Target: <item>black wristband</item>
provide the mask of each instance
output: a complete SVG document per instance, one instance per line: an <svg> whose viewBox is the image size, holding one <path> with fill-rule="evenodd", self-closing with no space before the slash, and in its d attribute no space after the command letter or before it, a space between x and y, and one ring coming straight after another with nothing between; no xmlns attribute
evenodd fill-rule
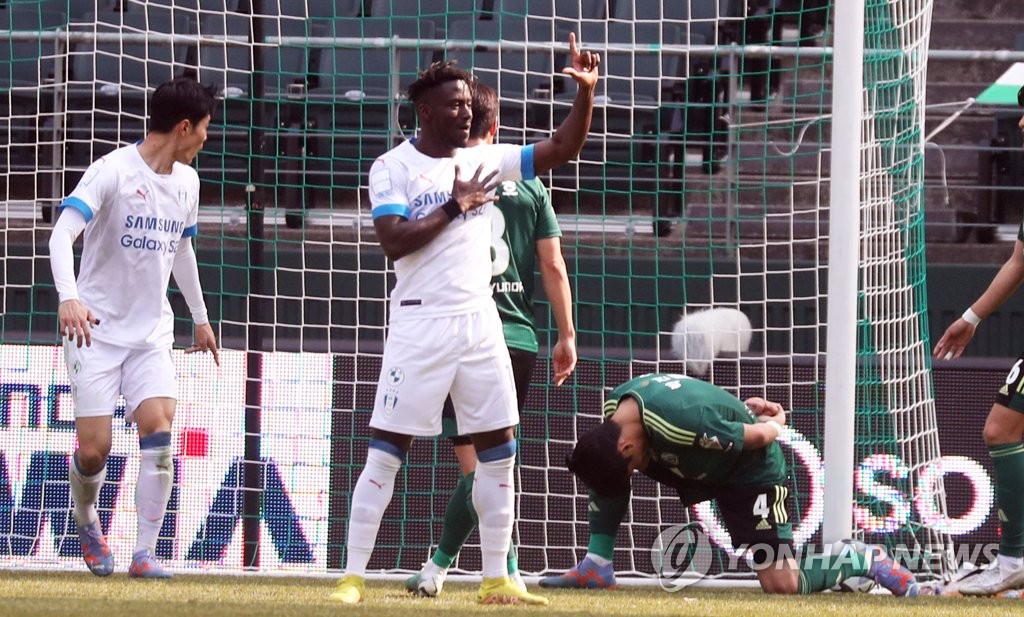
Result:
<svg viewBox="0 0 1024 617"><path fill-rule="evenodd" d="M450 222L463 213L461 208L458 203L454 198L450 198L441 208L447 216L449 221Z"/></svg>

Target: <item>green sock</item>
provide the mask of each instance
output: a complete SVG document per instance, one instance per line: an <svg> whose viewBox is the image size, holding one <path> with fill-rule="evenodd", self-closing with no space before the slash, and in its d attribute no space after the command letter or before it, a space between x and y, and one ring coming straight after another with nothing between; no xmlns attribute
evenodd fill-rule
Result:
<svg viewBox="0 0 1024 617"><path fill-rule="evenodd" d="M442 568L450 567L477 523L476 517L470 502L471 489L474 474L471 473L460 479L451 495L445 511L445 518L438 547L432 558L433 563Z"/></svg>
<svg viewBox="0 0 1024 617"><path fill-rule="evenodd" d="M866 556L854 550L848 550L838 555L827 555L817 554L804 557L800 564L799 577L799 594L807 594L831 588L840 582L853 576L867 576L869 564Z"/></svg>
<svg viewBox="0 0 1024 617"><path fill-rule="evenodd" d="M993 465L996 494L997 512L1002 530L999 545L999 554L1011 557L1024 557L1024 444L1018 443L993 445L988 448Z"/></svg>
<svg viewBox="0 0 1024 617"><path fill-rule="evenodd" d="M588 518L590 534L588 545L588 552L605 558L613 561L615 540L617 532L629 506L629 497L617 498L611 498L603 497L591 492L588 507Z"/></svg>
<svg viewBox="0 0 1024 617"><path fill-rule="evenodd" d="M507 557L507 571L510 575L518 572L517 554L514 546L510 545L510 548Z"/></svg>
<svg viewBox="0 0 1024 617"><path fill-rule="evenodd" d="M612 561L614 557L614 553L615 537L610 535L591 532L588 544L588 552Z"/></svg>

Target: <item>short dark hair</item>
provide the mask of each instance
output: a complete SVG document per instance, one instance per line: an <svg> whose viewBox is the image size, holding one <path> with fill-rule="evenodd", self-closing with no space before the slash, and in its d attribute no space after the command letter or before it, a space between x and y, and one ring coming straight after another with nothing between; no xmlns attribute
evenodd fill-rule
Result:
<svg viewBox="0 0 1024 617"><path fill-rule="evenodd" d="M486 137L487 133L497 120L499 107L497 94L494 89L485 84L478 81L475 85L472 100L472 120L470 130L470 137L476 139Z"/></svg>
<svg viewBox="0 0 1024 617"><path fill-rule="evenodd" d="M630 490L630 472L627 459L619 455L618 444L621 433L621 427L611 419L606 421L582 435L571 453L566 459L567 468L593 491L599 495L607 497L615 497L627 494Z"/></svg>
<svg viewBox="0 0 1024 617"><path fill-rule="evenodd" d="M428 68L420 72L418 78L407 88L407 98L416 104L423 95L440 85L451 81L460 80L465 82L471 89L474 85L474 78L470 72L457 68L455 61L438 61L432 63Z"/></svg>
<svg viewBox="0 0 1024 617"><path fill-rule="evenodd" d="M186 119L197 125L202 119L213 114L216 104L214 87L204 87L190 77L177 77L158 86L150 101L149 130L160 133L169 133L180 122Z"/></svg>

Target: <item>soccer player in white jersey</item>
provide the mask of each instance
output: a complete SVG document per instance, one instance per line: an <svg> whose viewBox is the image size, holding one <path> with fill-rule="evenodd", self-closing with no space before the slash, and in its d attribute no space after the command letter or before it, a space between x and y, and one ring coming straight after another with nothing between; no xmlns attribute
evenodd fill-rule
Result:
<svg viewBox="0 0 1024 617"><path fill-rule="evenodd" d="M215 103L212 93L190 78L178 78L159 86L151 98L149 130L143 141L116 150L94 162L62 205L49 242L51 268L60 302L58 317L75 408L78 447L69 466L73 511L86 565L96 576L108 576L114 569L113 557L103 535L96 506L112 441L112 419L119 393L126 399L126 421L137 423L141 459L136 491L138 535L128 576L135 578L168 578L172 575L155 560L155 548L173 483L170 431L176 404L176 379L170 352L173 341L173 314L166 294L171 273L189 306L195 326L195 342L186 352L210 351L219 366L216 339L208 319L191 238L196 235L200 183L196 171L189 166L204 144ZM74 273L73 242L85 231L79 276Z"/></svg>
<svg viewBox="0 0 1024 617"><path fill-rule="evenodd" d="M501 181L527 179L577 157L589 130L600 57L577 48L574 34L569 36L571 66L562 70L577 82L578 90L570 112L551 138L525 147L503 143L465 148L470 135L473 80L470 74L447 63L434 63L409 87L408 95L416 107L420 133L378 158L370 169L369 186L375 230L385 255L395 262L396 284L391 294L390 323L370 426L372 431L366 463L353 491L347 536L346 573L331 598L344 603L359 603L364 595L364 577L384 511L391 500L395 478L414 436L433 436L441 433L441 409L450 391L460 433L470 435L479 458L471 497L479 519L483 578L477 599L484 604L547 604L547 600L518 588L507 576L506 561L513 525L515 440L513 431L519 420L510 358L491 291L491 221L495 189Z"/></svg>

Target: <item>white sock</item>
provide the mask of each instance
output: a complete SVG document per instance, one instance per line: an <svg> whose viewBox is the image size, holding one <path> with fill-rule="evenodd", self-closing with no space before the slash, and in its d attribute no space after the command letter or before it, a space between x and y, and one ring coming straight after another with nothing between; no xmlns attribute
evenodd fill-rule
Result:
<svg viewBox="0 0 1024 617"><path fill-rule="evenodd" d="M602 556L591 553L588 552L586 556L588 558L598 566L604 566L612 562L608 559Z"/></svg>
<svg viewBox="0 0 1024 617"><path fill-rule="evenodd" d="M173 484L174 474L174 467L170 446L164 446L144 448L140 450L141 461L136 488L136 504L138 524L137 543L132 555L145 551L154 554L159 533L162 526Z"/></svg>
<svg viewBox="0 0 1024 617"><path fill-rule="evenodd" d="M80 526L88 525L98 521L98 514L96 508L99 492L105 479L107 469L105 465L100 471L92 475L85 475L79 470L77 460L77 451L69 464L69 480L70 490L73 501L73 513L76 523Z"/></svg>
<svg viewBox="0 0 1024 617"><path fill-rule="evenodd" d="M998 565L1001 574L1004 579L1008 574L1014 573L1024 567L1024 558L1008 556L1003 554L998 554L997 557Z"/></svg>
<svg viewBox="0 0 1024 617"><path fill-rule="evenodd" d="M345 573L364 576L376 539L382 517L393 495L395 479L403 461L393 454L372 447L367 450L366 464L360 475L353 492L347 536L347 555Z"/></svg>
<svg viewBox="0 0 1024 617"><path fill-rule="evenodd" d="M514 521L515 492L514 487L514 466L515 458L514 454L509 457L486 462L482 460L478 462L474 477L474 483L472 491L472 501L478 516L482 558L482 575L486 578L507 576L507 555L510 547Z"/></svg>

